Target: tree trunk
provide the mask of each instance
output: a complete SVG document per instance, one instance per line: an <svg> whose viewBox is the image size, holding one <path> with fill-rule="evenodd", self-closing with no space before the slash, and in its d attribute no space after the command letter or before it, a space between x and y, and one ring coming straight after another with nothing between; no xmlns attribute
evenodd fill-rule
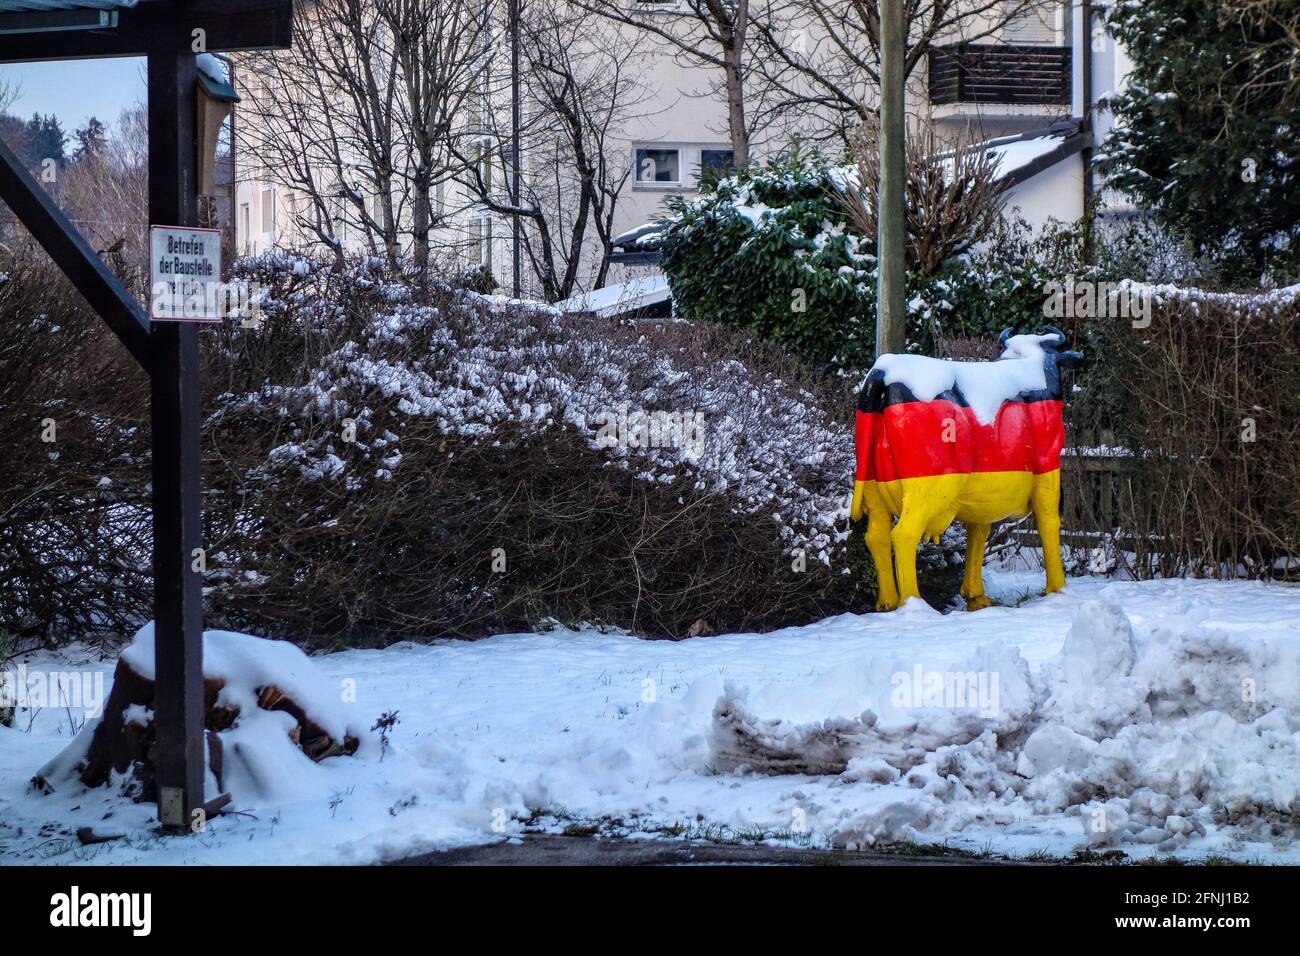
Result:
<svg viewBox="0 0 1300 956"><path fill-rule="evenodd" d="M906 51L903 0L880 0L881 57L880 158L880 184L877 197L878 211L878 279L876 355L905 351L906 293L905 102L904 75Z"/></svg>
<svg viewBox="0 0 1300 956"><path fill-rule="evenodd" d="M429 236L431 225L430 189L428 182L416 182L413 187L412 222L413 246L413 258L416 269L422 275L427 268L429 260Z"/></svg>
<svg viewBox="0 0 1300 956"><path fill-rule="evenodd" d="M725 76L728 106L728 121L734 166L739 169L749 164L749 140L745 114L743 61L748 24L748 0L740 0L737 6L730 41L724 49Z"/></svg>

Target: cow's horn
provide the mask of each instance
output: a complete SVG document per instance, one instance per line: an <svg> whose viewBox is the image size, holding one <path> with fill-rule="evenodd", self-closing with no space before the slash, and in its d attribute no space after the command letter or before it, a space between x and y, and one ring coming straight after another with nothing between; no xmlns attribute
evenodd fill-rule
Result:
<svg viewBox="0 0 1300 956"><path fill-rule="evenodd" d="M1050 325L1044 327L1042 334L1046 334L1050 333L1056 337L1055 345L1059 346L1064 344L1066 340L1064 333L1059 329Z"/></svg>
<svg viewBox="0 0 1300 956"><path fill-rule="evenodd" d="M1002 331L998 339L999 345L1005 348L1007 344L1007 342L1013 331L1013 327L1008 327Z"/></svg>

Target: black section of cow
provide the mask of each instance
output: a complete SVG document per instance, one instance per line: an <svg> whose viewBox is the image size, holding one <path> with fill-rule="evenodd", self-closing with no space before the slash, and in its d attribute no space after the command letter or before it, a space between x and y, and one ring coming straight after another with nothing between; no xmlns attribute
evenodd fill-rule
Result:
<svg viewBox="0 0 1300 956"><path fill-rule="evenodd" d="M1074 369L1081 365L1084 358L1082 354L1074 350L1058 351L1065 340L1064 334L1054 327L1048 326L1038 334L1056 334L1058 341L1047 340L1042 342L1046 386L1042 389L1023 391L1008 401L1029 403L1047 400L1061 400L1063 396L1062 372ZM919 401L910 388L901 381L886 385L884 371L874 367L865 380L858 397L858 412L877 413L890 406ZM946 400L959 407L969 407L969 403L956 386L935 396L933 400ZM1011 330L1007 329L999 336L999 343L1005 348Z"/></svg>

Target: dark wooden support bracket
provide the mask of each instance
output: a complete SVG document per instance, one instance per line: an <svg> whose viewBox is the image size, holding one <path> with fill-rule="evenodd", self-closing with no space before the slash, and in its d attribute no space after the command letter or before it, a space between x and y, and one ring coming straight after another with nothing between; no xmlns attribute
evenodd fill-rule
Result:
<svg viewBox="0 0 1300 956"><path fill-rule="evenodd" d="M205 764L201 572L194 570L201 541L200 453L201 413L197 327L191 322L151 322L146 314L7 146L0 142L0 197L147 372L151 381L156 756L154 761L161 823L169 829L191 831L230 802L229 794L205 802ZM149 219L155 225L195 227L198 221L196 134L196 52L287 48L291 39L293 0L148 0L116 11L117 26L89 30L0 34L0 62L146 56L148 73Z"/></svg>
<svg viewBox="0 0 1300 956"><path fill-rule="evenodd" d="M182 10L178 5L146 1L118 11L118 26L109 29L66 32L0 35L0 62L44 61L48 60L146 56L157 50L194 51L194 30L203 30L203 50L227 52L287 48L291 42L291 0L197 0Z"/></svg>
<svg viewBox="0 0 1300 956"><path fill-rule="evenodd" d="M0 196L51 257L93 309L100 315L138 363L147 371L151 371L153 355L149 320L141 306L109 269L7 145L0 141Z"/></svg>

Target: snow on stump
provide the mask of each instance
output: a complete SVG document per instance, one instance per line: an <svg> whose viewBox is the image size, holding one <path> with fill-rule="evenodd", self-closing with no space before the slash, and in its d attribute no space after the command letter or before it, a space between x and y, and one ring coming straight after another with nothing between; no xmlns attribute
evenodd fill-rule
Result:
<svg viewBox="0 0 1300 956"><path fill-rule="evenodd" d="M251 798L269 798L291 784L303 765L357 752L361 730L351 725L340 694L297 646L222 630L204 633L203 707L207 746L206 789L210 795L229 791L241 802ZM102 786L124 776L124 792L139 801L157 800L154 772L154 624L144 625L121 655L102 717L91 719L70 744L33 776L32 784L45 794L79 784L89 787Z"/></svg>

